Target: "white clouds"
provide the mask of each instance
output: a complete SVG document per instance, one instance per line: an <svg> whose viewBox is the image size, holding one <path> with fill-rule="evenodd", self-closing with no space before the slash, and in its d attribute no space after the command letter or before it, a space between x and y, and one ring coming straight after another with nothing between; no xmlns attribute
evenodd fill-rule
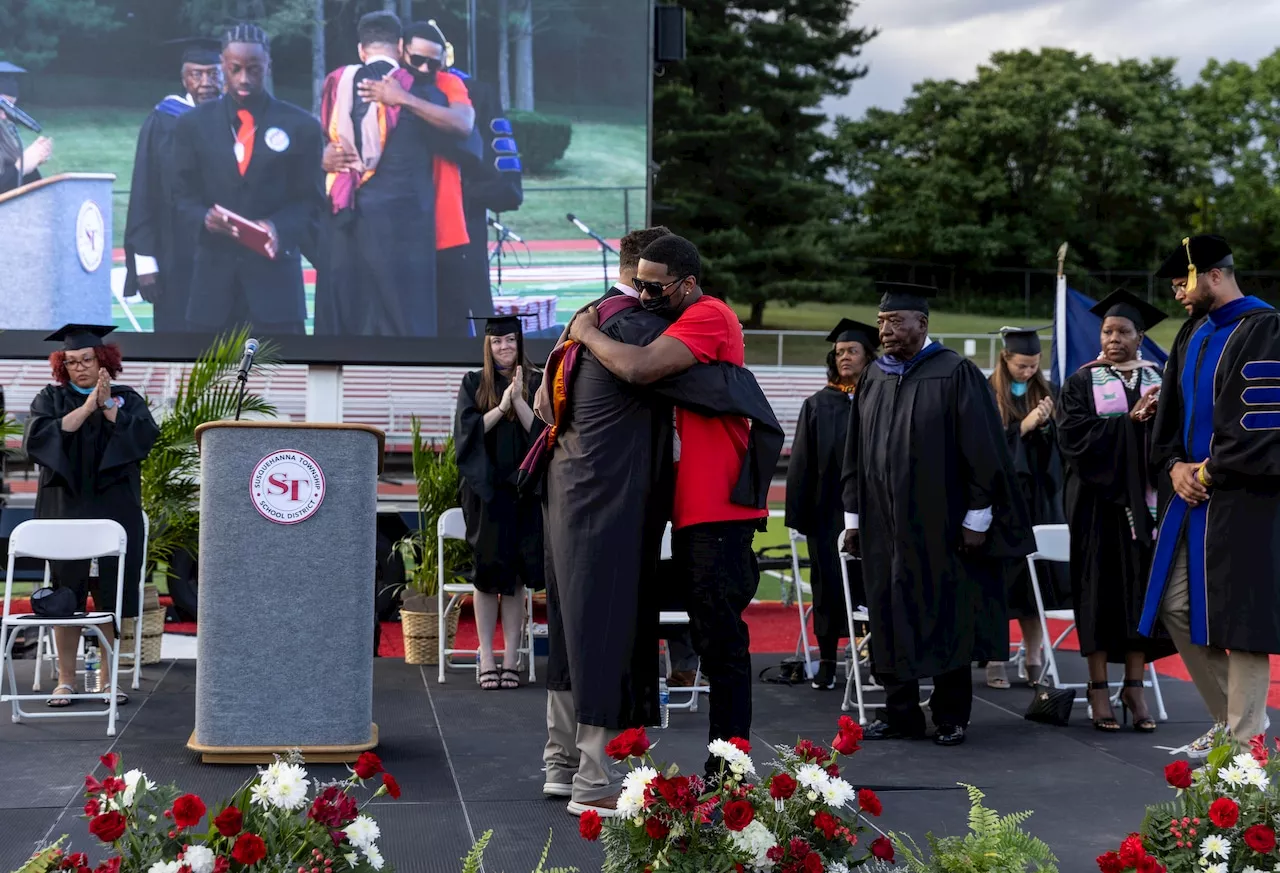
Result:
<svg viewBox="0 0 1280 873"><path fill-rule="evenodd" d="M897 110L915 82L928 78L969 79L994 51L1062 47L1110 61L1125 57L1177 57L1177 72L1186 82L1194 79L1209 57L1252 63L1274 51L1280 41L1280 3L1275 0L1054 0L863 0L853 18L858 25L881 28L881 33L866 46L859 61L870 69L867 77L855 83L849 96L829 103L827 111L858 117L871 105Z"/></svg>

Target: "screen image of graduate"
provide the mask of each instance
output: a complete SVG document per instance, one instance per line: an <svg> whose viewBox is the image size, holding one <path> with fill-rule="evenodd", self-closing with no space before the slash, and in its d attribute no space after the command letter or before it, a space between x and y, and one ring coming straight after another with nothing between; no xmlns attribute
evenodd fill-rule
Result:
<svg viewBox="0 0 1280 873"><path fill-rule="evenodd" d="M40 179L39 167L52 157L53 141L41 135L32 143L24 147L15 124L0 109L0 194ZM21 91L21 77L27 74L27 70L0 59L0 96L17 106Z"/></svg>
<svg viewBox="0 0 1280 873"><path fill-rule="evenodd" d="M220 42L210 39L183 40L180 71L182 92L168 95L156 105L143 124L137 141L124 242L126 273L124 296L139 294L153 306L153 330L157 332L186 332L186 318L195 247L200 225L182 221L174 199L174 135L179 119L197 105L218 99L222 92Z"/></svg>
<svg viewBox="0 0 1280 873"><path fill-rule="evenodd" d="M520 319L508 317L485 320L483 369L466 373L459 388L454 434L457 462L461 478L460 501L466 523L467 539L473 548L476 622L479 639L479 684L486 690L518 687L518 646L524 623L524 588L538 590L544 588L543 527L541 502L536 494L519 492L517 481L520 465L544 428L534 417L532 402L542 377L526 358ZM501 669L497 668L493 640L499 609L504 630L504 656Z"/></svg>
<svg viewBox="0 0 1280 873"><path fill-rule="evenodd" d="M265 334L303 334L306 314L300 246L310 236L323 201L322 136L319 124L307 111L268 95L263 84L271 63L268 35L256 25L242 24L229 29L223 37L221 57L226 93L183 114L175 130L175 196L181 221L199 225L186 321L192 331L215 332L246 323ZM266 227L270 237L264 253L241 244L238 226L213 207L218 206Z"/></svg>
<svg viewBox="0 0 1280 873"><path fill-rule="evenodd" d="M63 344L49 359L55 381L33 399L25 431L24 450L41 469L34 516L43 519L113 519L122 525L128 537L122 616L138 616L138 581L142 569L144 533L140 489L140 462L148 455L159 433L146 401L131 388L111 382L122 370L120 348L102 340L114 327L69 324L46 338ZM49 562L53 585L74 590L80 611L85 609L89 588L94 585L94 606L97 611L115 611L117 559L101 559L97 580L90 578L90 561ZM58 653L58 682L48 703L52 708L70 705L66 696L75 692L78 627L59 627L54 630ZM100 627L110 640L114 637L114 629L109 625ZM120 703L127 703L127 696L117 690Z"/></svg>

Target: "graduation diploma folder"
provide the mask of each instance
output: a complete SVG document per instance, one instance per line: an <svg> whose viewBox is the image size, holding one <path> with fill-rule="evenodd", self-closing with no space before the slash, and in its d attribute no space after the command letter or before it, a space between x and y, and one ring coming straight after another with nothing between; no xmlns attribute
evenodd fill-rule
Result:
<svg viewBox="0 0 1280 873"><path fill-rule="evenodd" d="M272 243L272 236L270 230L264 223L247 219L219 205L215 204L213 208L219 215L231 223L237 230L238 235L234 237L239 244L269 259L274 259L275 253Z"/></svg>

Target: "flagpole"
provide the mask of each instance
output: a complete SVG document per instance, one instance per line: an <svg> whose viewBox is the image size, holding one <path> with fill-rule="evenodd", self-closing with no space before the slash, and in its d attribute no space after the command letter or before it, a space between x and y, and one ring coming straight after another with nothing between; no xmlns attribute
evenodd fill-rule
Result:
<svg viewBox="0 0 1280 873"><path fill-rule="evenodd" d="M1068 375L1066 367L1067 363L1067 327L1066 323L1067 299L1066 293L1067 289L1064 266L1068 245L1065 241L1057 251L1058 265L1056 281L1055 312L1054 351L1057 362L1059 385L1065 384Z"/></svg>

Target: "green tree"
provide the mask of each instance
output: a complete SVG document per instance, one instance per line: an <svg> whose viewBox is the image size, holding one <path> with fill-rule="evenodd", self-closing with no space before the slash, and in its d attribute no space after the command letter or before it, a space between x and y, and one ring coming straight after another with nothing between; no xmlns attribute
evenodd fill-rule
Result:
<svg viewBox="0 0 1280 873"><path fill-rule="evenodd" d="M112 3L98 0L6 0L0 3L0 58L33 70L42 69L56 57L61 37L69 33L105 33L120 26Z"/></svg>
<svg viewBox="0 0 1280 873"><path fill-rule="evenodd" d="M819 105L828 97L844 95L865 70L852 62L876 32L849 24L856 4L853 0L687 0L687 62L669 65L656 83L654 103L654 157L657 164L654 217L696 242L706 259L705 284L713 293L751 305L748 327L760 327L766 303L835 298L848 288L841 260L848 198L831 177L835 143Z"/></svg>
<svg viewBox="0 0 1280 873"><path fill-rule="evenodd" d="M863 120L840 123L841 170L858 199L857 251L863 255L937 261L979 270L1002 266L1051 265L1057 245L1068 239L1089 270L1139 268L1156 262L1185 228L1185 217L1208 177L1203 142L1195 136L1184 93L1173 73L1173 60L1103 62L1062 49L996 53L971 82L927 81L917 84L900 112L871 109Z"/></svg>

